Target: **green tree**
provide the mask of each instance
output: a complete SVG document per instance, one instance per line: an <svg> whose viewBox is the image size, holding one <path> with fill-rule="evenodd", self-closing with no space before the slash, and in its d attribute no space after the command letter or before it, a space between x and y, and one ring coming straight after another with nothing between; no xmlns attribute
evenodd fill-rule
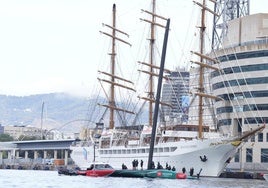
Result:
<svg viewBox="0 0 268 188"><path fill-rule="evenodd" d="M13 137L8 134L2 133L4 134L0 134L0 142L4 142L13 141L14 140Z"/></svg>
<svg viewBox="0 0 268 188"><path fill-rule="evenodd" d="M39 140L40 138L41 137L34 136L30 136L20 135L18 139L20 141L34 140Z"/></svg>

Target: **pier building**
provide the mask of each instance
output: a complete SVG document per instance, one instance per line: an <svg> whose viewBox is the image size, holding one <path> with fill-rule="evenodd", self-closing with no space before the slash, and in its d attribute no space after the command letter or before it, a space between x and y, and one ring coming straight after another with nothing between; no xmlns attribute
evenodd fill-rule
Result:
<svg viewBox="0 0 268 188"><path fill-rule="evenodd" d="M24 164L27 165L46 164L49 158L54 160L52 161L59 161L57 165L68 165L72 163L70 156L70 152L69 148L72 143L75 142L75 139L67 139L63 140L38 140L24 141L2 142L0 144L0 166Z"/></svg>

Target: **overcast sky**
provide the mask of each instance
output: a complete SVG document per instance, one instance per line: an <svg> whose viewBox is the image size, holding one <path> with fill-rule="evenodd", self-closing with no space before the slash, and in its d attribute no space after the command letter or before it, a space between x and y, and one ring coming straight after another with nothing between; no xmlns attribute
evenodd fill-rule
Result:
<svg viewBox="0 0 268 188"><path fill-rule="evenodd" d="M14 95L18 96L54 92L70 92L86 96L90 94L93 85L96 81L96 75L99 68L99 62L107 52L108 48L103 48L104 40L110 40L98 32L103 29L101 24L104 23L110 24L112 5L116 2L118 15L117 23L122 29L130 34L129 42L133 44L131 48L134 56L138 54L136 47L136 36L145 25L138 20L142 17L140 9L149 9L151 0L99 0L95 1L89 0L0 0L0 94ZM171 23L171 24L186 28L187 23L191 16L193 4L191 0L157 0L157 10L163 15L171 18ZM262 12L267 12L268 0L255 0L251 2L251 13ZM182 28L181 40L185 39L184 32ZM135 57L130 57L131 61L135 61ZM172 18L176 15L177 18Z"/></svg>

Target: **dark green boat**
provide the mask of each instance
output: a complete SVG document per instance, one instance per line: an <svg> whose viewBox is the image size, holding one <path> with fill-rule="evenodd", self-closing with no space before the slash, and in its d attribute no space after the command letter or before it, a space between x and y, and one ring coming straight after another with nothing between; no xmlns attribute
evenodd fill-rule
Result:
<svg viewBox="0 0 268 188"><path fill-rule="evenodd" d="M189 174L191 175L186 175L185 173L172 171L172 170L163 169L159 169L141 170L132 170L124 169L122 170L115 170L111 175L110 173L109 177L118 177L137 178L154 178L173 179L199 179L202 169L200 169L199 173L195 174L197 175Z"/></svg>
<svg viewBox="0 0 268 188"><path fill-rule="evenodd" d="M152 178L157 178L174 179L180 179L177 175L179 174L174 171L163 169L152 169L150 170L116 170L108 177L121 177L138 178L146 178L144 177ZM185 175L185 177L184 180L186 177Z"/></svg>
<svg viewBox="0 0 268 188"><path fill-rule="evenodd" d="M126 177L141 178L145 177L146 173L150 172L152 170L129 170L125 169L127 170L116 170L110 175L108 176L111 177Z"/></svg>

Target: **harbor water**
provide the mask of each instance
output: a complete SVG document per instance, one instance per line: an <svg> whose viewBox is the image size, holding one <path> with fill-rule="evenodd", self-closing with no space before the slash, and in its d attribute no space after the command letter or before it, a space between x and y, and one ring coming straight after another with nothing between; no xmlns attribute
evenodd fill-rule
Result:
<svg viewBox="0 0 268 188"><path fill-rule="evenodd" d="M95 177L78 176L74 176L58 175L57 171L50 171L28 170L16 170L2 169L0 172L0 187L7 187L30 188L74 188L118 188L154 188L158 187L163 188L190 188L206 188L210 187L217 188L254 188L261 188L268 187L268 182L264 180L250 179L217 178L208 178L202 177L198 180L191 180L187 179L183 180L171 179L158 179L136 178L123 178L101 177L93 178Z"/></svg>

